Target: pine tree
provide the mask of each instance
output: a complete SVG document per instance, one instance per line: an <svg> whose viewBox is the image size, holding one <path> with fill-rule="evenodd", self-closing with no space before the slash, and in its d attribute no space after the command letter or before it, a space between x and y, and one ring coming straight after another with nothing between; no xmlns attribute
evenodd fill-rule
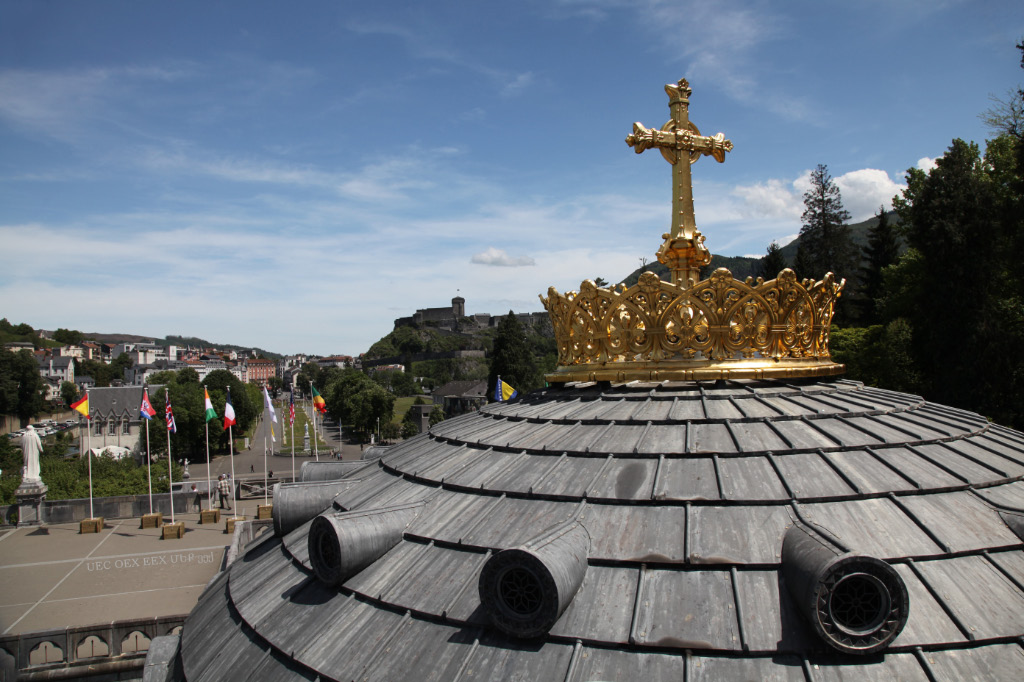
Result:
<svg viewBox="0 0 1024 682"><path fill-rule="evenodd" d="M499 375L507 383L523 394L540 386L540 376L535 362L527 342L524 329L511 309L508 314L499 324L494 341L488 378L488 396L493 396Z"/></svg>
<svg viewBox="0 0 1024 682"><path fill-rule="evenodd" d="M849 278L853 275L856 251L846 222L850 219L850 214L843 208L840 191L829 174L826 165L820 164L811 174L811 187L804 195L805 210L803 214L798 255L801 251L810 272L799 272L798 276L819 279L829 272L833 272L837 278Z"/></svg>
<svg viewBox="0 0 1024 682"><path fill-rule="evenodd" d="M877 300L882 294L882 270L896 262L899 254L899 241L894 227L889 221L885 208L880 206L877 225L869 231L867 247L863 251L863 256L866 263L862 270L862 322L872 324L880 322Z"/></svg>
<svg viewBox="0 0 1024 682"><path fill-rule="evenodd" d="M787 264L781 248L774 239L767 248L765 256L761 258L759 263L758 274L766 281L776 278L781 270L787 267Z"/></svg>

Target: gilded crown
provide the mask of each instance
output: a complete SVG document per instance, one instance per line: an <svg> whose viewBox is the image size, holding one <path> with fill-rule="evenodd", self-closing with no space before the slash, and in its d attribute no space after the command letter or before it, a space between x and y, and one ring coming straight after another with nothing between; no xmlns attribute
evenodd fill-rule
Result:
<svg viewBox="0 0 1024 682"><path fill-rule="evenodd" d="M673 118L657 133L635 123L634 134L625 139L638 153L656 147L673 166L673 223L656 255L669 268L673 281L664 281L652 272L643 272L634 286L599 287L591 280L584 280L579 290L562 294L551 288L541 299L551 318L558 347L558 368L545 377L549 382L588 381L648 381L819 377L843 373L844 367L831 361L828 348L829 332L835 304L845 284L829 272L821 281L801 280L787 267L773 280L754 279L736 280L727 268L716 269L707 280L696 281L700 267L710 262L710 254L703 246L704 238L696 228L692 202L691 164L705 154L721 162L734 145L721 134L703 138L688 118L687 107L679 106L678 91L691 92L684 78L676 86L666 86Z"/></svg>
<svg viewBox="0 0 1024 682"><path fill-rule="evenodd" d="M831 362L828 349L828 336L835 303L844 283L836 283L831 272L823 280L798 282L794 271L785 268L774 280L735 280L728 269L719 268L707 279L685 288L662 280L652 272L644 272L635 285L600 289L592 280L584 280L579 292L571 291L563 295L551 288L541 299L549 313L558 344L558 370L545 378L550 382L580 381L689 380L819 376L840 374L844 367Z"/></svg>

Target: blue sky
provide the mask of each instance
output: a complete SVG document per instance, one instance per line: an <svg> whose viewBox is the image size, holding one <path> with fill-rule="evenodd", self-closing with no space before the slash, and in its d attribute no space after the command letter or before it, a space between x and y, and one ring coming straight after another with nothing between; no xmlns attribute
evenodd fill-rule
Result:
<svg viewBox="0 0 1024 682"><path fill-rule="evenodd" d="M705 135L723 132L736 146L723 165L706 158L694 165L696 216L713 253L759 256L773 238L785 243L799 231L803 189L815 164L827 164L855 221L867 219L899 191L906 168L930 163L957 137L982 143L988 134L977 115L1024 80L1015 44L1024 36L1024 6L1018 1L899 0L748 2L573 0L482 2L149 2L4 0L0 11L0 316L37 327L152 335L183 334L288 353L357 354L392 329L393 319L464 295L468 313L541 310L537 293L578 288L583 278L621 279L655 252L670 221L670 166L655 152L637 156L623 142L635 120L656 128L669 117L663 85L687 76L692 86L691 117Z"/></svg>

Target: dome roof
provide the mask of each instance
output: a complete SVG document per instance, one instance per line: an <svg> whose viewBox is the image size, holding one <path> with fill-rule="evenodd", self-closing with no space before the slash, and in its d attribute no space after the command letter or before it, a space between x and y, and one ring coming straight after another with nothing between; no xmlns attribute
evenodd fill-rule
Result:
<svg viewBox="0 0 1024 682"><path fill-rule="evenodd" d="M208 587L184 625L179 668L187 680L381 679L453 680L458 679L599 680L646 679L1017 679L1024 670L1024 434L992 424L975 414L845 380L739 381L561 385L437 424L429 432L389 449L378 460L305 467L306 483L282 484L275 491L275 534L253 544Z"/></svg>

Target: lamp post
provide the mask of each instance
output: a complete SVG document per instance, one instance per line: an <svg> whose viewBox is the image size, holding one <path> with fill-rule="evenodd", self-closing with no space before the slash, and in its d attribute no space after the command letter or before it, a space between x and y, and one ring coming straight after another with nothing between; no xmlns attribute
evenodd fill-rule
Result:
<svg viewBox="0 0 1024 682"><path fill-rule="evenodd" d="M377 443L379 446L380 442L380 419L378 416L376 419L376 423L377 429L376 427L377 435Z"/></svg>

